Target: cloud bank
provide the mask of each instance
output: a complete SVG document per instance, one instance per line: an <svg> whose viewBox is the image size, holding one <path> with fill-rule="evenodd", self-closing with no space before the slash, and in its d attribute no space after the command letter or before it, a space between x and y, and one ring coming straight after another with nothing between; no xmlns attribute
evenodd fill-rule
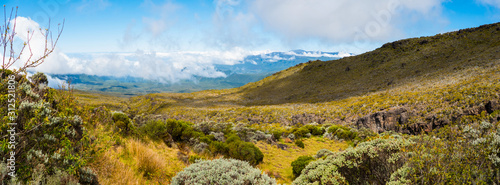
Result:
<svg viewBox="0 0 500 185"><path fill-rule="evenodd" d="M432 21L440 19L441 9L441 4L446 0L422 0L418 1L404 0L359 0L355 1L345 0L315 0L311 1L295 0L255 0L252 4L251 10L263 22L267 29L285 35L288 39L307 38L317 38L332 43L347 43L381 41L404 35L404 30L402 30L405 24L413 24L421 20Z"/></svg>

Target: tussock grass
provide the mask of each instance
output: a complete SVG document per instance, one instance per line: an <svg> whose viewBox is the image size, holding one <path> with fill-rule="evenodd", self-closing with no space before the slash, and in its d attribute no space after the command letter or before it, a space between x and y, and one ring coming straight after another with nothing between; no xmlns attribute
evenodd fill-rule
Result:
<svg viewBox="0 0 500 185"><path fill-rule="evenodd" d="M184 163L177 159L177 155L178 149L169 148L162 143L149 142L145 143L141 141L133 139L123 138L122 146L115 146L106 151L103 155L99 157L93 165L98 169L97 171L101 184L168 184L173 176L185 167Z"/></svg>

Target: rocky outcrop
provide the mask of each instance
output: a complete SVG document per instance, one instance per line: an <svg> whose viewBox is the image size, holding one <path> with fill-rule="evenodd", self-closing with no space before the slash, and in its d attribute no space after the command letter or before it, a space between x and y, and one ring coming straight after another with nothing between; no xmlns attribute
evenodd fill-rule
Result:
<svg viewBox="0 0 500 185"><path fill-rule="evenodd" d="M390 130L397 131L399 130L398 125L403 125L408 123L409 117L407 109L403 107L399 107L401 108L396 108L391 110L385 111L380 111L360 118L356 121L356 125L359 129L363 127L368 128L377 133L379 133Z"/></svg>
<svg viewBox="0 0 500 185"><path fill-rule="evenodd" d="M444 117L440 117L434 114L426 115L424 121L409 124L410 117L421 116L409 111L407 108L403 107L394 108L389 110L376 112L357 119L355 123L358 128L368 128L374 132L379 133L387 131L394 131L407 134L418 134L424 132L429 132L433 130L444 126L456 121L463 116L478 115L485 111L490 114L500 109L500 105L497 100L492 100L483 104L467 109L456 115L450 115L451 119ZM489 120L492 122L500 121L500 117Z"/></svg>

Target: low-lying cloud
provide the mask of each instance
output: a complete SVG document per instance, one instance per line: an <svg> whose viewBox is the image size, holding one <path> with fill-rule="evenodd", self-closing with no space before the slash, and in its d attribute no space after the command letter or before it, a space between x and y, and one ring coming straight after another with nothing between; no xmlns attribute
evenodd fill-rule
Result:
<svg viewBox="0 0 500 185"><path fill-rule="evenodd" d="M202 52L192 51L160 52L156 52L137 50L136 52L116 53L81 53L69 54L62 52L59 48L55 48L54 52L46 58L45 62L32 71L38 71L50 74L82 74L104 76L124 77L128 76L141 78L149 80L153 80L164 83L174 83L184 80L195 80L195 77L205 77L209 78L226 77L226 74L216 69L214 65L233 65L245 62L246 57L252 55L263 55L271 53L271 51L251 51L236 47L232 47L231 49L223 51L206 51ZM27 41L28 36L28 31L33 34L31 38L30 43L33 53L32 59L42 56L45 44L45 38L39 31L39 25L34 21L28 18L17 17L17 37L18 41ZM289 59L293 59L297 56L318 57L342 57L350 54L342 53L336 55L327 53L313 52L298 52L291 51L286 53L291 56ZM29 52L25 52L21 57L21 60L11 68L19 68L30 56ZM50 86L57 87L61 85L61 79L50 79ZM283 60L277 56L269 56L279 58L271 58L268 62Z"/></svg>

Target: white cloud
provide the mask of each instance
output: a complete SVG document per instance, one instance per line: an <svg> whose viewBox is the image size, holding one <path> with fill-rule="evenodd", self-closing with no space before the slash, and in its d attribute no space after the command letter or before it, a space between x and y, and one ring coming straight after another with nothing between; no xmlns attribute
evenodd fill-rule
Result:
<svg viewBox="0 0 500 185"><path fill-rule="evenodd" d="M224 77L225 74L216 70L214 64L235 64L241 61L248 55L258 54L263 53L249 51L239 48L223 51L189 52L190 51L161 53L138 51L134 53L118 53L92 54L73 56L65 54L56 47L54 52L39 66L34 70L46 73L57 74L82 74L108 76L129 76L171 83L186 79L191 79L195 76L208 77ZM45 37L38 31L32 32L39 29L39 25L34 21L28 18L18 17L16 28L17 34L16 38L21 41L27 41L28 30L33 34L30 41L30 45L35 58L42 56L45 45ZM10 68L19 68L29 57L29 52L24 52L20 61Z"/></svg>
<svg viewBox="0 0 500 185"><path fill-rule="evenodd" d="M322 40L327 40L331 43L358 43L385 41L403 36L404 32L401 28L406 24L412 24L424 19L427 21L440 20L441 3L446 0L422 0L418 1L406 0L359 0L355 1L347 0L313 0L309 1L297 0L255 0L252 4L250 9L264 24L267 29L283 35L289 39L306 38L316 38Z"/></svg>
<svg viewBox="0 0 500 185"><path fill-rule="evenodd" d="M478 1L480 3L493 6L497 8L500 8L500 0L475 0Z"/></svg>

